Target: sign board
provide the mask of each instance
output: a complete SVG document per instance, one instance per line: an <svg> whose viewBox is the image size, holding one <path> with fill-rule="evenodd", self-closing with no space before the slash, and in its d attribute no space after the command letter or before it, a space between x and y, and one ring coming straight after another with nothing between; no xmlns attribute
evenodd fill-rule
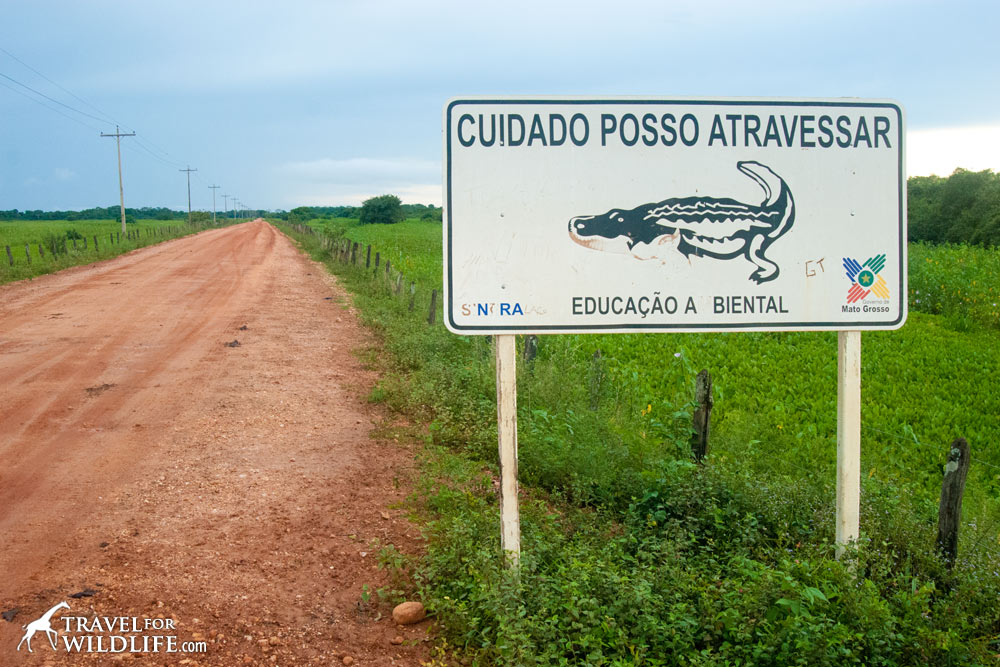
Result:
<svg viewBox="0 0 1000 667"><path fill-rule="evenodd" d="M899 328L906 319L906 225L903 110L896 102L860 100L464 98L450 101L444 109L445 206L444 245L445 322L452 332L468 334L657 331L866 330Z"/></svg>

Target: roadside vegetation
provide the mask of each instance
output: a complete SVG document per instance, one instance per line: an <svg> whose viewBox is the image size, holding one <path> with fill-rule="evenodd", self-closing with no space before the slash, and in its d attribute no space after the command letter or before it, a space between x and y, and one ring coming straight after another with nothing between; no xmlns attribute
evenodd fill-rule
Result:
<svg viewBox="0 0 1000 667"><path fill-rule="evenodd" d="M1000 286L1000 250L962 246L910 245L910 319L901 331L865 334L863 346L862 540L847 560L834 559L834 467L836 443L836 334L827 333L572 335L539 337L537 359L519 368L518 412L523 556L517 576L502 566L499 543L493 355L490 338L452 335L439 323L427 325L430 291L441 287L441 224L413 219L394 225L359 225L357 220L324 218L309 223L314 233L286 230L344 281L381 348L382 380L370 395L417 425L403 431L427 441L414 510L425 524L428 552L419 560L383 547L381 562L401 574L397 589L414 588L435 615L448 648L480 665L1000 665L1000 389L1000 326L995 308L980 305ZM949 445L957 435L968 438L974 458L967 483L958 561L949 571L934 548L942 470ZM689 445L694 375L704 367L714 375L713 449L704 467L692 463ZM345 264L327 249L331 238L361 243L357 265ZM364 268L368 243L383 261L379 273ZM411 311L409 289L396 292L395 270L415 286ZM394 275L385 278L384 260L390 260Z"/></svg>
<svg viewBox="0 0 1000 667"><path fill-rule="evenodd" d="M158 219L127 219L126 234L122 235L120 219L33 219L0 220L0 284L34 277L70 267L111 258L132 250L200 231L211 225L211 214L199 213L193 217L194 224L189 226L186 220ZM218 218L219 225L233 221Z"/></svg>

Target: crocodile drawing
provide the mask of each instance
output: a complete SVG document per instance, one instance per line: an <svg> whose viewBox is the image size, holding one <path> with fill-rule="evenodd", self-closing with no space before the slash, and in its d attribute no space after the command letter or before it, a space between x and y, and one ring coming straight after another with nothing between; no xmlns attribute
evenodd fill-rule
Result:
<svg viewBox="0 0 1000 667"><path fill-rule="evenodd" d="M725 260L743 256L758 267L748 278L759 284L773 280L780 274L778 265L765 257L766 249L792 227L795 214L792 194L784 180L769 167L756 161L741 161L736 164L738 170L755 181L763 190L764 200L758 205L744 203L730 198L696 197L672 198L627 209L613 209L604 214L573 217L569 222L569 235L576 243L593 249L631 254L641 259L649 259L642 254L663 245L671 245L685 257L708 257Z"/></svg>

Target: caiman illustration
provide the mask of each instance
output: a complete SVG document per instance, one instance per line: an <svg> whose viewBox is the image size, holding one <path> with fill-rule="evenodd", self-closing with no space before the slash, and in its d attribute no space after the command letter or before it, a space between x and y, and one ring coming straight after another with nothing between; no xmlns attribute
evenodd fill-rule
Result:
<svg viewBox="0 0 1000 667"><path fill-rule="evenodd" d="M671 244L685 257L700 256L726 260L742 256L758 267L748 278L759 284L773 280L779 275L779 267L764 255L771 244L790 229L794 221L794 201L785 181L767 166L755 161L739 161L736 166L744 174L757 182L764 192L764 200L758 205L748 204L728 198L696 197L672 198L627 209L613 209L602 215L578 216L569 221L569 235L576 243L597 250L628 253L644 260L642 251L654 246Z"/></svg>

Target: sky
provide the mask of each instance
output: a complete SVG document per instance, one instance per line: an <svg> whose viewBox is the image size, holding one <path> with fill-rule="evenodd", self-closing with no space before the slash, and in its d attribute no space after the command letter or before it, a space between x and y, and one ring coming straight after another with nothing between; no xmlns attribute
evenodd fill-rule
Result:
<svg viewBox="0 0 1000 667"><path fill-rule="evenodd" d="M135 2L34 0L5 6L0 38L0 209L77 209L118 204L116 142L100 133L137 132L121 141L126 206L187 207L186 168L190 166L192 207L211 211L214 184L218 210L233 196L251 208L287 210L302 205L356 205L371 196L392 192L408 203L441 204L442 110L449 99L469 95L532 95L791 98L853 97L896 100L905 109L907 175L949 174L956 168L1000 170L1000 81L995 30L1000 23L1000 2L866 0L725 2L717 0L506 1L499 3L388 0Z"/></svg>

